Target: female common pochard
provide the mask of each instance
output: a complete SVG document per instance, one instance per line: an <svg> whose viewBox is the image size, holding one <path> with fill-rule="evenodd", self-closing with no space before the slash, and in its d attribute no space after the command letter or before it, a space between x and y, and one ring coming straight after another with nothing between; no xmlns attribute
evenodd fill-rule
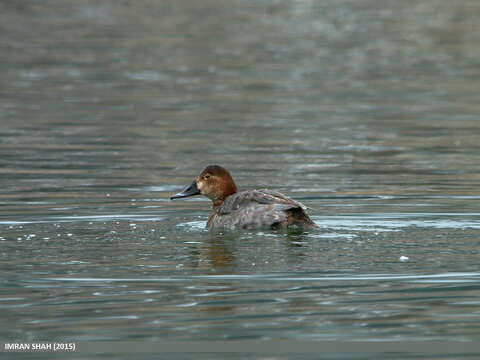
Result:
<svg viewBox="0 0 480 360"><path fill-rule="evenodd" d="M183 198L201 194L212 200L213 210L208 220L206 227L212 229L228 229L241 228L245 229L256 228L269 228L273 229L284 228L306 228L317 227L307 214L305 206L301 203L291 199L278 192L266 189L260 190L253 190L238 192L237 187L230 173L223 167L216 165L209 165L203 169L199 176L181 192L174 195L169 199Z"/></svg>

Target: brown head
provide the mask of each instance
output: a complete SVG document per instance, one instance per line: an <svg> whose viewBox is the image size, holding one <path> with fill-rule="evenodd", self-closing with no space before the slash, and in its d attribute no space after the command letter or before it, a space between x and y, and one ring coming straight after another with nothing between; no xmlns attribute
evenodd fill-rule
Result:
<svg viewBox="0 0 480 360"><path fill-rule="evenodd" d="M183 191L172 196L170 199L182 198L201 194L211 199L213 203L214 207L221 205L225 198L237 192L237 187L230 173L222 167L217 165L209 165L203 169L199 176L188 186Z"/></svg>

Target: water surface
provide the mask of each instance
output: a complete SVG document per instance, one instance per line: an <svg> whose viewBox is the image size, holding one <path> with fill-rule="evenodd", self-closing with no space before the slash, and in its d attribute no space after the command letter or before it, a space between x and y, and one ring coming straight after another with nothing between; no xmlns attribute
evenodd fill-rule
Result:
<svg viewBox="0 0 480 360"><path fill-rule="evenodd" d="M473 1L253 1L227 2L217 1L46 1L5 1L0 4L0 278L1 340L62 340L77 341L234 340L257 339L395 341L479 341L480 307L480 206L479 39L480 4ZM269 187L305 203L320 229L303 233L275 231L208 232L204 228L211 206L206 199L167 200L210 162L227 166L241 190Z"/></svg>

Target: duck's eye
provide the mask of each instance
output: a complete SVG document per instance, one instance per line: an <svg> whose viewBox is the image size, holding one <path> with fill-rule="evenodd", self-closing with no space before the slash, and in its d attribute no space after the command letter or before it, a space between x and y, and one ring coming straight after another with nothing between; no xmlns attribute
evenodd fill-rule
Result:
<svg viewBox="0 0 480 360"><path fill-rule="evenodd" d="M204 177L204 179L209 179L210 178L210 174L206 174Z"/></svg>

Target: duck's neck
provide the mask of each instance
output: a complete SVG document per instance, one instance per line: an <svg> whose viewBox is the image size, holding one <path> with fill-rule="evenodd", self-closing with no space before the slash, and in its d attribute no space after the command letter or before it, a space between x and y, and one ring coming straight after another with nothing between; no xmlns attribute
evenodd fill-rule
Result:
<svg viewBox="0 0 480 360"><path fill-rule="evenodd" d="M237 189L236 185L233 181L233 178L232 180L227 186L223 187L223 191L222 194L214 199L212 199L213 207L215 209L222 205L222 204L227 197L236 193L237 193Z"/></svg>
<svg viewBox="0 0 480 360"><path fill-rule="evenodd" d="M212 201L213 205L213 209L215 210L216 209L223 203L224 199L216 199L218 200L214 200Z"/></svg>

